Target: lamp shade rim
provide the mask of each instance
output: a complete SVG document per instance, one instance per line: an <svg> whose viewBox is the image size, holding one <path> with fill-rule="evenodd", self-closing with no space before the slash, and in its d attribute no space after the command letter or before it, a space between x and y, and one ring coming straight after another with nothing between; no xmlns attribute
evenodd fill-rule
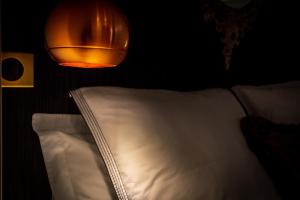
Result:
<svg viewBox="0 0 300 200"><path fill-rule="evenodd" d="M57 63L61 66L71 67L78 68L107 68L114 67L117 65L113 64L109 64L97 63L91 63L75 62L63 62L61 63Z"/></svg>

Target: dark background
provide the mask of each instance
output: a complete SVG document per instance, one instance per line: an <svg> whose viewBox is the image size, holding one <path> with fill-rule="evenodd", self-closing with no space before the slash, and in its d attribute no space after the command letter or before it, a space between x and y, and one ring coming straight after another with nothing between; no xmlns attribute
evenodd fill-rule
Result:
<svg viewBox="0 0 300 200"><path fill-rule="evenodd" d="M124 62L116 68L98 69L88 69L66 68L61 67L51 60L44 47L44 23L49 12L60 0L2 0L1 16L2 34L2 50L33 53L35 65L35 87L30 89L3 89L3 112L4 188L4 200L50 200L51 193L37 135L31 130L31 115L36 112L53 113L78 113L77 109L73 101L68 95L68 91L81 87L98 85L105 86L118 86L140 88L155 88L177 90L192 90L216 87L228 87L239 84L250 84L255 85L275 83L300 79L299 68L299 25L296 2L287 2L275 0L266 0L252 29L241 42L240 46L234 50L231 70L225 73L222 54L222 46L213 24L202 24L201 0L172 1L168 0L147 0L143 1L121 0L116 1L128 17L130 28L130 44L128 54Z"/></svg>

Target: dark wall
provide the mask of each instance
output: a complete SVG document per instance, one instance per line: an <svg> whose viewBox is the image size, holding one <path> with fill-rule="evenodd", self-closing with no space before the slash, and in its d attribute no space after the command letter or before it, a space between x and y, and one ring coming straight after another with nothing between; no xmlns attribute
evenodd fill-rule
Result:
<svg viewBox="0 0 300 200"><path fill-rule="evenodd" d="M266 84L299 79L298 66L299 68L298 53L299 39L296 24L298 24L296 12L293 12L294 5L284 5L278 1L266 1L260 14L252 29L234 52L232 63L232 69L225 73L222 55L222 47L213 24L201 24L200 2L190 0L179 2L167 0L163 1L159 0L146 1L118 0L118 5L122 8L129 19L131 34L128 56L122 64L116 68L100 69L90 69L62 68L51 60L44 47L44 25L48 13L59 0L36 1L32 0L2 0L2 50L7 51L16 51L34 53L35 59L35 87L31 89L3 89L4 169L4 200L49 200L51 195L38 139L31 127L31 115L36 112L55 113L78 113L72 99L68 95L68 91L79 87L99 85L104 86L108 85L141 88L159 88L177 90L193 90L214 87L227 87L237 84Z"/></svg>

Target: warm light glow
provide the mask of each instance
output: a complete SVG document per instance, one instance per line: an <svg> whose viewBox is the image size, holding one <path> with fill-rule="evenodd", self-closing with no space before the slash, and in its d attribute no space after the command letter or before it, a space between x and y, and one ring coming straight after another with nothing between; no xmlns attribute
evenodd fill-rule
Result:
<svg viewBox="0 0 300 200"><path fill-rule="evenodd" d="M83 67L87 68L104 67L112 67L116 66L122 62L126 56L128 45L129 36L128 25L126 18L118 8L106 2L98 0L67 0L54 9L47 22L45 31L46 43L50 56L59 64L63 66Z"/></svg>

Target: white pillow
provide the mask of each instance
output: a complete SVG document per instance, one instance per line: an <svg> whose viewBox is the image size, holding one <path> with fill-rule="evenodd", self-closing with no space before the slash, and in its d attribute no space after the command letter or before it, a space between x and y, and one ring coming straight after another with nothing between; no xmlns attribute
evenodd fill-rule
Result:
<svg viewBox="0 0 300 200"><path fill-rule="evenodd" d="M234 91L241 102L245 107L249 115L254 115L262 117L277 123L287 123L285 124L294 123L300 123L300 81L295 81L293 82L262 86L237 86L233 87L233 91Z"/></svg>
<svg viewBox="0 0 300 200"><path fill-rule="evenodd" d="M229 91L222 89L212 89L195 92L176 92L161 90L149 90L106 87L95 87L93 88L82 88L71 92L95 139L101 154L104 159L118 195L119 199L142 200L220 200L226 199L235 200L274 200L278 198L271 182L253 154L248 148L240 128L239 122L245 115L240 105Z"/></svg>
<svg viewBox="0 0 300 200"><path fill-rule="evenodd" d="M58 200L109 200L114 199L113 190L111 186L110 179L107 173L106 168L99 154L93 139L81 116L80 115L46 114L34 114L32 123L35 131L39 137L48 176L52 191L53 199Z"/></svg>

